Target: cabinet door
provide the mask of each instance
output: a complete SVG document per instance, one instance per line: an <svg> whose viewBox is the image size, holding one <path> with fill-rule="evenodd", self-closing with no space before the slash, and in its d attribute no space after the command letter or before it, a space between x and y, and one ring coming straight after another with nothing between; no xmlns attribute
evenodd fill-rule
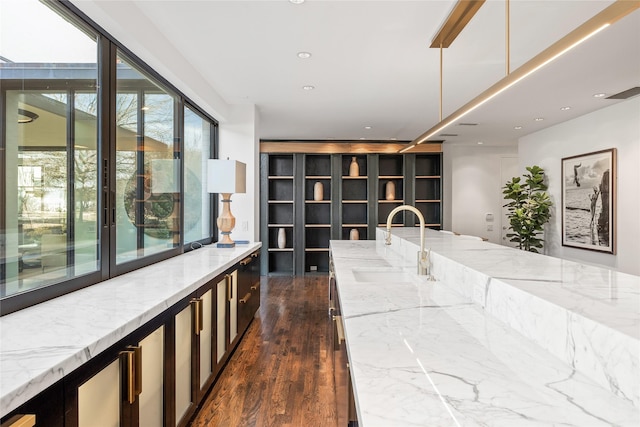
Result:
<svg viewBox="0 0 640 427"><path fill-rule="evenodd" d="M209 288L200 295L202 318L202 323L199 335L199 396L205 395L214 373L215 365L214 361L215 355L215 349L213 340L214 334L213 323L215 314L214 293L213 288Z"/></svg>
<svg viewBox="0 0 640 427"><path fill-rule="evenodd" d="M227 344L228 340L227 329L227 317L228 309L227 311L228 291L228 279L225 275L216 285L216 346L216 364L222 363L224 357L228 347Z"/></svg>
<svg viewBox="0 0 640 427"><path fill-rule="evenodd" d="M227 276L231 277L230 278L231 283L230 286L231 290L231 294L228 300L229 310L229 344L233 344L238 336L238 295L237 297L238 289L238 272L239 271L235 270Z"/></svg>
<svg viewBox="0 0 640 427"><path fill-rule="evenodd" d="M96 420L100 420L100 425L104 427L119 427L121 424L121 383L120 379L121 373L121 364L120 359L115 359L78 388L78 427L91 427L95 426Z"/></svg>
<svg viewBox="0 0 640 427"><path fill-rule="evenodd" d="M193 322L192 305L189 304L175 315L175 334L174 338L175 362L175 415L176 425L181 425L185 424L193 405L192 384L192 373L193 369L192 362L193 330L194 329Z"/></svg>
<svg viewBox="0 0 640 427"><path fill-rule="evenodd" d="M165 330L164 326L161 326L138 343L141 350L142 363L141 382L141 391L138 397L139 411L138 425L146 427L162 427L164 424L165 413L164 412L164 385L165 351L164 338Z"/></svg>

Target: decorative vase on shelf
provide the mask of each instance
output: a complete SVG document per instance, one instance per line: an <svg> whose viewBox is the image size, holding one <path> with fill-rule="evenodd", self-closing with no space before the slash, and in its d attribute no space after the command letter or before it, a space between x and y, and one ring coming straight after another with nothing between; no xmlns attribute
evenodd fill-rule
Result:
<svg viewBox="0 0 640 427"><path fill-rule="evenodd" d="M353 155L352 160L349 169L349 176L354 177L360 176L359 175L359 166L357 162L357 158L354 156Z"/></svg>
<svg viewBox="0 0 640 427"><path fill-rule="evenodd" d="M322 182L318 181L314 184L314 199L315 201L319 201L323 200L323 186Z"/></svg>
<svg viewBox="0 0 640 427"><path fill-rule="evenodd" d="M278 231L277 244L279 249L283 249L286 248L286 235L285 228L279 228Z"/></svg>
<svg viewBox="0 0 640 427"><path fill-rule="evenodd" d="M350 230L350 235L349 233L350 240L359 240L359 233L358 229L354 229L356 228Z"/></svg>
<svg viewBox="0 0 640 427"><path fill-rule="evenodd" d="M386 200L390 201L391 200L395 200L395 184L393 181L389 181L386 183L385 196Z"/></svg>

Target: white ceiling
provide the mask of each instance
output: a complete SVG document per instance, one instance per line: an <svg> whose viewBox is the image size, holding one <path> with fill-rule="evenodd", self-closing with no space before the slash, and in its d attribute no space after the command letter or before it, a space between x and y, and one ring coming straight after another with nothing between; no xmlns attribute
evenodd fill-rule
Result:
<svg viewBox="0 0 640 427"><path fill-rule="evenodd" d="M263 139L412 140L438 122L439 94L439 51L428 46L456 1L418 1L308 0L299 6L286 0L236 1L141 0L133 1L75 0L77 6L150 64L173 51L172 61L188 63L190 73L183 83L211 86L194 97L211 106L214 91L228 104L255 104L260 116L259 136ZM479 123L471 128L453 125L442 132L460 135L442 138L448 143L498 145L513 144L518 137L620 101L596 99L591 95L602 92L610 95L640 85L640 11L636 11L522 82L463 120ZM505 76L505 1L488 0L443 56L443 117L452 112ZM614 1L510 0L510 50L512 71ZM302 50L313 54L309 59L299 59L296 54ZM302 90L304 85L313 85L315 90ZM512 128L518 124L524 127L519 132ZM573 107L568 111L559 111L565 105ZM545 117L543 122L534 122L535 117Z"/></svg>

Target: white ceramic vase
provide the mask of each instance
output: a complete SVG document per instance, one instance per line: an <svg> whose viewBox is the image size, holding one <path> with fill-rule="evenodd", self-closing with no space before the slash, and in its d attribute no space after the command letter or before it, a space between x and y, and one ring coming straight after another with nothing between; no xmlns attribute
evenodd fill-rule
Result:
<svg viewBox="0 0 640 427"><path fill-rule="evenodd" d="M286 235L285 228L280 228L278 229L278 233L277 244L279 249L283 249L286 248Z"/></svg>
<svg viewBox="0 0 640 427"><path fill-rule="evenodd" d="M386 184L385 192L385 196L386 200L395 200L395 183L392 181L388 181Z"/></svg>
<svg viewBox="0 0 640 427"><path fill-rule="evenodd" d="M318 181L314 184L314 199L315 201L319 201L323 200L323 193L324 191L322 182Z"/></svg>
<svg viewBox="0 0 640 427"><path fill-rule="evenodd" d="M353 155L352 160L349 169L349 176L354 177L359 176L359 166L357 162L357 158L354 156Z"/></svg>

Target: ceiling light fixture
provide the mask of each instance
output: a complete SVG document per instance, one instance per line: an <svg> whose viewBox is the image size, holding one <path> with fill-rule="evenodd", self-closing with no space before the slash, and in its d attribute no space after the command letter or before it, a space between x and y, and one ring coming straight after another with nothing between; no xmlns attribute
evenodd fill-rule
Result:
<svg viewBox="0 0 640 427"><path fill-rule="evenodd" d="M515 130L519 130L523 128L523 126L518 126L520 125L514 127Z"/></svg>
<svg viewBox="0 0 640 427"><path fill-rule="evenodd" d="M300 4L304 3L305 0L289 0L290 3L295 4Z"/></svg>
<svg viewBox="0 0 640 427"><path fill-rule="evenodd" d="M598 93L593 95L594 98L602 98L606 96L606 94L604 93Z"/></svg>
<svg viewBox="0 0 640 427"><path fill-rule="evenodd" d="M561 107L560 110L563 111L567 111L571 109L571 107L569 106L563 106L565 107Z"/></svg>
<svg viewBox="0 0 640 427"><path fill-rule="evenodd" d="M478 141L477 144L479 145L483 145L484 144L483 141Z"/></svg>
<svg viewBox="0 0 640 427"><path fill-rule="evenodd" d="M534 118L534 121L539 122L543 121L545 119L541 117L537 117L539 118Z"/></svg>
<svg viewBox="0 0 640 427"><path fill-rule="evenodd" d="M39 115L31 111L19 108L18 111L18 122L19 124L23 124L30 123L38 119Z"/></svg>
<svg viewBox="0 0 640 427"><path fill-rule="evenodd" d="M306 85L302 87L304 90L309 91L315 89L315 86L310 85Z"/></svg>
<svg viewBox="0 0 640 427"><path fill-rule="evenodd" d="M368 130L372 129L372 126L364 126L364 129Z"/></svg>
<svg viewBox="0 0 640 427"><path fill-rule="evenodd" d="M309 52L306 52L302 51L297 53L297 56L302 59L307 59L311 57L313 55Z"/></svg>
<svg viewBox="0 0 640 427"><path fill-rule="evenodd" d="M517 69L486 90L443 120L412 141L411 145L417 145L427 142L429 138L439 133L444 129L476 109L538 70L622 18L640 7L638 2L617 1L606 8L565 36L547 48ZM409 150L408 146L398 152L403 153Z"/></svg>

